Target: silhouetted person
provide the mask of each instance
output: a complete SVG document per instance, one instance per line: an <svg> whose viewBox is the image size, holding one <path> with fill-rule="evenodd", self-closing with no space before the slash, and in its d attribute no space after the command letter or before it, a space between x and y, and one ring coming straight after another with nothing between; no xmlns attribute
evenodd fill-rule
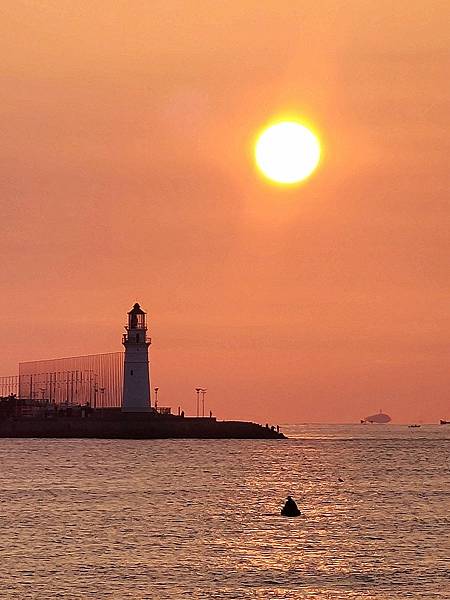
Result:
<svg viewBox="0 0 450 600"><path fill-rule="evenodd" d="M285 504L282 510L281 509L281 514L282 516L291 517L295 517L300 515L301 513L297 506L296 502L293 500L291 496L288 496L286 500Z"/></svg>

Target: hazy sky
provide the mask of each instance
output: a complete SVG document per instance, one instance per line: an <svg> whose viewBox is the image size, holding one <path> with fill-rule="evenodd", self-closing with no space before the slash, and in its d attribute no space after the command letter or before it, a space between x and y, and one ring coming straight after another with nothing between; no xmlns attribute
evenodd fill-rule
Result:
<svg viewBox="0 0 450 600"><path fill-rule="evenodd" d="M136 300L148 311L151 328L152 385L160 386L159 404L195 409L195 386L207 386L208 406L221 417L251 418L264 422L355 421L382 408L397 421L431 421L450 416L449 372L450 336L449 76L449 0L299 0L145 0L125 1L3 0L0 9L0 153L0 237L1 243L0 374L15 374L17 361L120 350L125 314ZM324 149L323 165L307 183L293 189L279 189L262 180L252 163L252 143L261 126L285 113L307 119L320 134Z"/></svg>

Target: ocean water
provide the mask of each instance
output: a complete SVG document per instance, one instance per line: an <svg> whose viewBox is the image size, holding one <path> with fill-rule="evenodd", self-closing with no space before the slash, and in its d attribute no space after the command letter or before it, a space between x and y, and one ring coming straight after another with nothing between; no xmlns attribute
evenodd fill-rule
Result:
<svg viewBox="0 0 450 600"><path fill-rule="evenodd" d="M415 429L391 425L318 426L307 425L283 427L291 439L280 441L237 440L229 441L171 440L154 441L40 440L0 439L0 599L16 600L197 599L450 599L450 426L424 426ZM304 514L296 519L281 518L279 512L286 494L293 494Z"/></svg>

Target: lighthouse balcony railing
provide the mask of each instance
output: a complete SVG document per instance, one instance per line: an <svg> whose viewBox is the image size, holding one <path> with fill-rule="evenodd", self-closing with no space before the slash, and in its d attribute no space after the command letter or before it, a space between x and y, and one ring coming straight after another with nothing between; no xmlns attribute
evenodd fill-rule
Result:
<svg viewBox="0 0 450 600"><path fill-rule="evenodd" d="M126 331L134 330L147 331L148 328L146 323L143 323L133 324L133 326L130 326L130 323L126 323L125 322L124 327Z"/></svg>
<svg viewBox="0 0 450 600"><path fill-rule="evenodd" d="M130 336L127 332L126 334L123 334L123 343L131 342L136 343L151 343L151 337L144 335L138 334L138 339L136 335L134 335Z"/></svg>

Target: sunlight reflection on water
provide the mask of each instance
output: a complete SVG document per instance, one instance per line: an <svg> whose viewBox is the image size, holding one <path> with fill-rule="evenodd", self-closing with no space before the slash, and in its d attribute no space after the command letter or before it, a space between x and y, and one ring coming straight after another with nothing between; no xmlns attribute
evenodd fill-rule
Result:
<svg viewBox="0 0 450 600"><path fill-rule="evenodd" d="M209 598L238 599L350 599L450 598L449 585L450 428L425 428L415 437L406 428L384 427L300 426L289 431L300 438L283 441L190 441L0 440L2 467L0 478L1 575L0 597L11 599L148 599ZM304 513L299 519L283 519L278 515L284 498L291 492Z"/></svg>

